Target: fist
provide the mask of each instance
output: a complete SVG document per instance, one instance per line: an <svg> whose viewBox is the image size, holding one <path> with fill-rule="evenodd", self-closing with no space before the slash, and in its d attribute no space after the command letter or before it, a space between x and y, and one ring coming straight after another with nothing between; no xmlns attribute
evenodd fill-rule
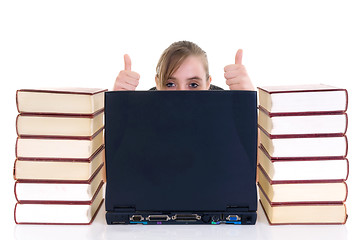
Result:
<svg viewBox="0 0 359 240"><path fill-rule="evenodd" d="M236 54L235 60L235 64L227 65L224 69L224 76L226 80L226 84L229 86L230 90L255 90L253 85L248 75L245 67L242 63L243 50L239 49Z"/></svg>
<svg viewBox="0 0 359 240"><path fill-rule="evenodd" d="M124 70L120 71L120 72L117 77L114 86L114 91L129 90L135 90L139 83L140 76L138 73L131 71L131 60L129 56L130 55L125 54L124 57L124 61L125 65L124 66Z"/></svg>

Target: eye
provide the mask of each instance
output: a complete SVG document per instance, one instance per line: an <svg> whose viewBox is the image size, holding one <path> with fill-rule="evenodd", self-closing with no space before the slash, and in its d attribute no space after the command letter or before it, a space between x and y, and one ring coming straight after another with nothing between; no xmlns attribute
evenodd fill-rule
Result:
<svg viewBox="0 0 359 240"><path fill-rule="evenodd" d="M190 87L195 88L197 88L199 85L196 83L192 83L191 82Z"/></svg>
<svg viewBox="0 0 359 240"><path fill-rule="evenodd" d="M168 82L170 83L166 83L166 87L174 87L176 85L174 83Z"/></svg>

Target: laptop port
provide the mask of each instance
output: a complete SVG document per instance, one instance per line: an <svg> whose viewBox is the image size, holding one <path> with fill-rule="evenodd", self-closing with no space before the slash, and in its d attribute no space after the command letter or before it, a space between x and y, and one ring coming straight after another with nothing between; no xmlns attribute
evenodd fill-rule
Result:
<svg viewBox="0 0 359 240"><path fill-rule="evenodd" d="M240 221L241 219L242 218L237 215L228 215L226 219L228 221Z"/></svg>
<svg viewBox="0 0 359 240"><path fill-rule="evenodd" d="M173 216L172 219L176 221L197 221L201 219L201 218L202 217L197 214L177 214Z"/></svg>
<svg viewBox="0 0 359 240"><path fill-rule="evenodd" d="M145 219L141 216L143 215L133 215L130 217L130 221L137 221L135 222L139 221L143 221Z"/></svg>
<svg viewBox="0 0 359 240"><path fill-rule="evenodd" d="M171 218L167 215L149 215L146 219L146 220L151 221L169 221Z"/></svg>

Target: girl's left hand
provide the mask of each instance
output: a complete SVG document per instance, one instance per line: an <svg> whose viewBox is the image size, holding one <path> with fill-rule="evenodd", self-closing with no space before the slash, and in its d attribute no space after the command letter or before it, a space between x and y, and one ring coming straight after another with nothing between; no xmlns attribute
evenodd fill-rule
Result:
<svg viewBox="0 0 359 240"><path fill-rule="evenodd" d="M253 85L249 77L245 67L242 63L243 50L239 49L236 54L235 60L235 64L227 65L224 69L224 76L226 79L226 84L229 86L230 90L250 90L254 91L255 90Z"/></svg>

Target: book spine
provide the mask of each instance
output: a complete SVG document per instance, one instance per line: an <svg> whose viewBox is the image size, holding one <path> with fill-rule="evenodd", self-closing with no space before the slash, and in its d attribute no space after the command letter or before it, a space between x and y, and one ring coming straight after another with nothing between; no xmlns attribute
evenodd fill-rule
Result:
<svg viewBox="0 0 359 240"><path fill-rule="evenodd" d="M16 173L16 164L18 160L16 159L15 159L13 167L13 179L16 180L17 180Z"/></svg>
<svg viewBox="0 0 359 240"><path fill-rule="evenodd" d="M18 137L19 135L18 126L18 122L20 115L19 113L16 118L16 124L15 122L16 126L16 133Z"/></svg>
<svg viewBox="0 0 359 240"><path fill-rule="evenodd" d="M343 202L346 202L348 195L348 186L346 182L345 181L343 182L346 188L346 194L345 198Z"/></svg>
<svg viewBox="0 0 359 240"><path fill-rule="evenodd" d="M21 90L17 90L16 93L16 104L17 110L20 114L19 104L19 100L18 98L19 92Z"/></svg>
<svg viewBox="0 0 359 240"><path fill-rule="evenodd" d="M348 125L348 114L346 113L344 113L346 118L346 123L344 133L345 135L347 133Z"/></svg>
<svg viewBox="0 0 359 240"><path fill-rule="evenodd" d="M348 92L345 88L344 90L346 95L346 104L344 112L346 112L348 108L348 104L349 100Z"/></svg>
<svg viewBox="0 0 359 240"><path fill-rule="evenodd" d="M344 157L346 157L348 153L348 139L346 135L344 135L344 136L346 143L346 149Z"/></svg>
<svg viewBox="0 0 359 240"><path fill-rule="evenodd" d="M17 180L14 185L14 193L16 201L19 202L19 200L17 196L17 182L18 184Z"/></svg>
<svg viewBox="0 0 359 240"><path fill-rule="evenodd" d="M18 143L19 137L17 137L15 144L15 156L17 160L18 157Z"/></svg>

